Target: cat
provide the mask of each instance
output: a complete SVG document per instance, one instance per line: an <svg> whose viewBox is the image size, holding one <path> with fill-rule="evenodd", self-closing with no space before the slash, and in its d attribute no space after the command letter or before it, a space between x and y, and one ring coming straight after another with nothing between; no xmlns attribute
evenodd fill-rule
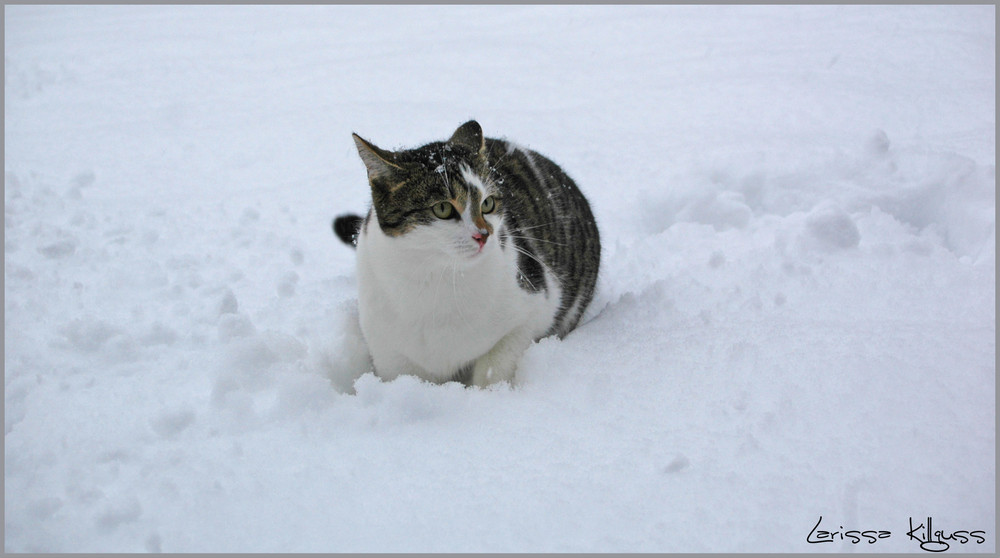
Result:
<svg viewBox="0 0 1000 558"><path fill-rule="evenodd" d="M480 387L505 381L514 385L517 362L532 342L553 335L563 338L577 326L594 294L600 262L600 241L597 225L586 198L558 165L538 153L504 140L485 138L480 124L474 120L462 124L447 141L430 143L412 150L384 151L354 133L353 138L368 175L373 202L366 217L343 215L333 221L333 230L342 241L356 247L359 318L377 376L388 381L406 373L438 384L453 381Z"/></svg>

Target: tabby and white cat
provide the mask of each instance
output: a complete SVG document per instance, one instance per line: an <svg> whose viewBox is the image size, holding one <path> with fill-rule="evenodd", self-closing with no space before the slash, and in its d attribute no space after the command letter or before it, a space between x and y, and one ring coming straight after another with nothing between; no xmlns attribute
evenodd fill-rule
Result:
<svg viewBox="0 0 1000 558"><path fill-rule="evenodd" d="M380 149L355 134L354 140L368 173L373 205L365 218L348 214L334 220L334 230L343 241L356 246L360 325L378 375L387 380L406 373L434 382L460 381L467 385L483 386L500 381L513 381L519 358L533 341L554 334L561 338L575 328L594 294L600 259L599 233L587 201L570 178L555 163L533 151L502 140L484 138L480 125L473 120L460 126L449 140L394 152Z"/></svg>

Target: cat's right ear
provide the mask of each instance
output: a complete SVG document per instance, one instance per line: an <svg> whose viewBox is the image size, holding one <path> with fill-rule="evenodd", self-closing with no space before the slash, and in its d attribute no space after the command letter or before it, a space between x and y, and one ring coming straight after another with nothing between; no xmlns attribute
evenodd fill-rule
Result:
<svg viewBox="0 0 1000 558"><path fill-rule="evenodd" d="M370 182L376 179L385 178L394 173L402 169L391 162L391 155L387 152L373 145L356 134L352 134L360 156L367 169Z"/></svg>
<svg viewBox="0 0 1000 558"><path fill-rule="evenodd" d="M449 139L449 143L463 146L477 154L483 154L485 147L484 138L482 129L479 123L474 120L470 120L459 127Z"/></svg>

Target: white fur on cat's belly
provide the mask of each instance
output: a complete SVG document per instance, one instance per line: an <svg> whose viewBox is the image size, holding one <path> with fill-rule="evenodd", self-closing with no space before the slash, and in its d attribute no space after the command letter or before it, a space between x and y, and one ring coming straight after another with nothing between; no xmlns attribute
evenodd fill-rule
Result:
<svg viewBox="0 0 1000 558"><path fill-rule="evenodd" d="M559 306L561 293L556 277L545 269L547 292L529 293L520 288L516 280L517 253L510 244L506 251L500 249L496 234L490 237L480 254L477 244L463 225L451 220L419 227L399 237L387 237L379 228L374 213L359 237L357 247L360 322L378 375L389 380L401 374L410 374L435 382L451 380L461 367L474 362L472 384L481 385L512 379L519 359L531 342L548 330ZM490 222L498 232L502 224L497 220Z"/></svg>

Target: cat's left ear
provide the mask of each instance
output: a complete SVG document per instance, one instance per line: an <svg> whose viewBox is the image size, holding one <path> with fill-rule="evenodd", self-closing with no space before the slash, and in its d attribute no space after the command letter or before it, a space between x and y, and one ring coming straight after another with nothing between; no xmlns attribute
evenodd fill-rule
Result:
<svg viewBox="0 0 1000 558"><path fill-rule="evenodd" d="M479 122L472 120L462 125L457 129L449 140L449 143L465 147L477 154L481 154L485 150L485 146L483 132Z"/></svg>

